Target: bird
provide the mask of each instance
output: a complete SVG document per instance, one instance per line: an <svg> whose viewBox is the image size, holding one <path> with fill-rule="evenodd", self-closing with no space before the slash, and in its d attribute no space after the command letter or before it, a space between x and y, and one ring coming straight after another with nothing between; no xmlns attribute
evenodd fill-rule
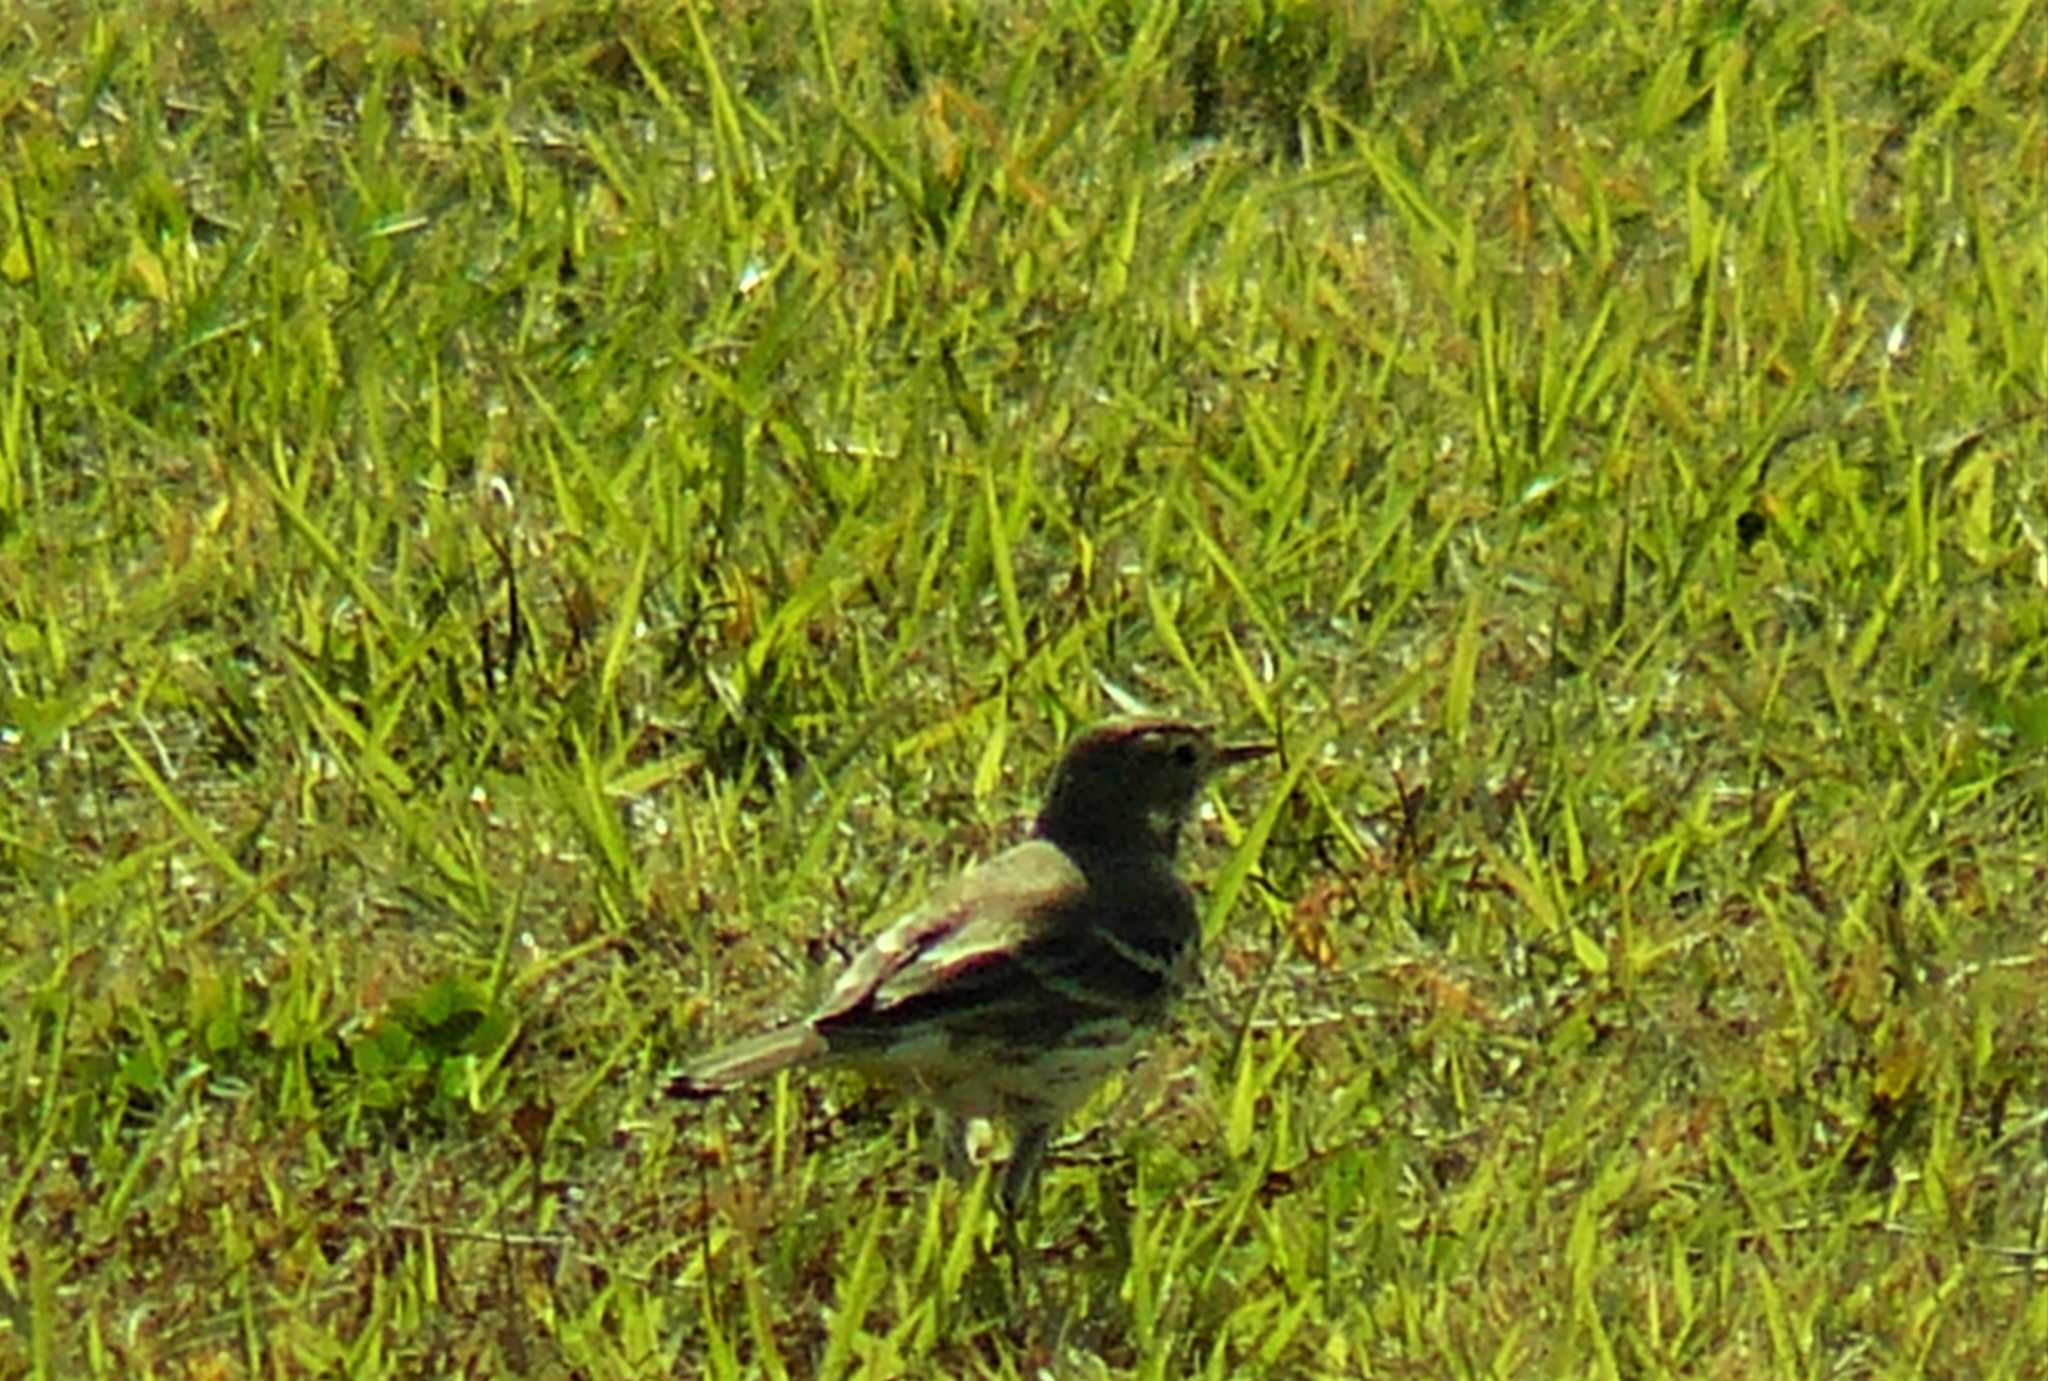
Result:
<svg viewBox="0 0 2048 1381"><path fill-rule="evenodd" d="M1272 743L1219 744L1209 729L1171 717L1127 716L1102 723L1079 736L1061 757L1028 839L962 873L884 929L846 967L811 1014L714 1051L686 1065L667 1090L681 1097L706 1098L777 1070L813 1066L847 1066L936 1107L948 1132L947 1169L959 1179L969 1169L962 1130L974 1118L1006 1123L1013 1135L999 1194L1010 1222L1035 1205L1036 1181L1050 1137L1108 1074L1121 1068L1162 1024L1193 977L1201 929L1193 894L1174 869L1178 840L1202 788L1216 770L1271 754Z"/></svg>

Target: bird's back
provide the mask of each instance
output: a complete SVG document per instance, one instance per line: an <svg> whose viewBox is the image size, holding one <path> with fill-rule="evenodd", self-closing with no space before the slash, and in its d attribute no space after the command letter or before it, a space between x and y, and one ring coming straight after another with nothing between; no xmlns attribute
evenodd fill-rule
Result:
<svg viewBox="0 0 2048 1381"><path fill-rule="evenodd" d="M934 1102L964 1116L1015 1116L1026 1110L1062 1116L1162 1021L1190 972L1198 929L1192 897L1163 861L1079 859L1043 841L1031 841L974 869L883 933L848 973L811 1026L827 1043L832 1058L906 1084Z"/></svg>

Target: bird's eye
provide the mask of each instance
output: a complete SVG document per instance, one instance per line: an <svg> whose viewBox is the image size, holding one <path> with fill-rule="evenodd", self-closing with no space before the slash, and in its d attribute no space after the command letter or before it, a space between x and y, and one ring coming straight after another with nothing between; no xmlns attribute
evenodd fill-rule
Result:
<svg viewBox="0 0 2048 1381"><path fill-rule="evenodd" d="M1175 748L1173 753L1174 761L1183 768L1192 768L1197 765L1199 756L1196 748L1192 743L1183 742Z"/></svg>

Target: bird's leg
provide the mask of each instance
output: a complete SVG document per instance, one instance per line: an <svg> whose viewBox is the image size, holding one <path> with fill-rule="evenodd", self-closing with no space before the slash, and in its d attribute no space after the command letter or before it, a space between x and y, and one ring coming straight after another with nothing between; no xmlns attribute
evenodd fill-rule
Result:
<svg viewBox="0 0 2048 1381"><path fill-rule="evenodd" d="M1017 1127L1012 1152L1003 1180L1002 1195L1005 1209L1013 1216L1036 1213L1036 1182L1053 1128L1048 1122L1022 1122Z"/></svg>
<svg viewBox="0 0 2048 1381"><path fill-rule="evenodd" d="M969 1121L941 1108L935 1110L934 1135L937 1141L941 1168L947 1176L963 1187L970 1185L976 1172L968 1146L968 1134L972 1125Z"/></svg>
<svg viewBox="0 0 2048 1381"><path fill-rule="evenodd" d="M1053 1128L1051 1123L1040 1121L1024 1121L1017 1124L1012 1151L1001 1188L1001 1208L1011 1263L1013 1292L1019 1291L1027 1222L1032 1240L1036 1239L1038 1227L1038 1205L1037 1178Z"/></svg>

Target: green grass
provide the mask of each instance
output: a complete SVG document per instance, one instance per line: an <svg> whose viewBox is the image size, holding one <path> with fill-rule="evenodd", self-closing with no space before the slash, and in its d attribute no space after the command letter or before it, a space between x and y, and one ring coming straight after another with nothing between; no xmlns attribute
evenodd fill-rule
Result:
<svg viewBox="0 0 2048 1381"><path fill-rule="evenodd" d="M173 4L36 6L0 34L0 1376L2048 1376L2048 188L2048 27L2031 4L1756 5L675 4ZM1064 737L1112 708L1105 680L1157 706L1283 737L1285 761L1220 784L1190 852L1211 926L1204 998L1053 1150L1034 1263L1013 1295L982 1185L934 1188L924 1121L850 1077L795 1078L705 1106L660 1097L665 1067L802 1004L860 938L938 878L1017 835Z"/></svg>

